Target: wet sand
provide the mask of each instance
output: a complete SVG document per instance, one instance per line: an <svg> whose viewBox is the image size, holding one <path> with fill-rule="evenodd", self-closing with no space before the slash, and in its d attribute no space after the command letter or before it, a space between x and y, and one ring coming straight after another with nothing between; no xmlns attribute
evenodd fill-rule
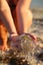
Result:
<svg viewBox="0 0 43 65"><path fill-rule="evenodd" d="M41 43L43 45L43 18L41 16L43 16L43 14L39 10L38 12L35 11L33 12L33 15L35 15L35 16L33 16L33 22L30 28L28 31L29 33L33 34L35 36L38 38L38 43ZM0 62L0 65L10 65L2 62L2 63ZM27 62L25 64L21 64L21 65L29 65L29 64L26 64ZM41 64L39 64L39 65L43 65L43 62L42 63L40 62ZM31 64L31 65L36 65L36 64ZM31 60L31 58L29 60ZM43 49L42 52L43 52ZM20 59L17 59L20 60ZM18 61L15 61L18 62ZM16 64L19 65L19 64ZM33 60L33 61L35 61ZM35 13L34 12L35 12ZM39 13L38 12L39 12ZM40 15L41 14L41 15ZM36 16L36 17L35 17ZM40 16L40 17L39 17ZM34 58L33 58L34 59ZM14 62L13 63L14 63ZM34 63L34 62L33 62ZM14 64L13 64L14 65ZM38 64L37 65L38 65Z"/></svg>
<svg viewBox="0 0 43 65"><path fill-rule="evenodd" d="M33 22L29 30L27 31L40 39L39 41L42 43L43 43L43 9L32 9L33 15Z"/></svg>

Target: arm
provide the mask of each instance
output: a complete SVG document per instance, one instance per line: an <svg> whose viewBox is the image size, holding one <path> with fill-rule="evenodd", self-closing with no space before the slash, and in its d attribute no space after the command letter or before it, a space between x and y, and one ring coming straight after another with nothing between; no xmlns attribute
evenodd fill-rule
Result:
<svg viewBox="0 0 43 65"><path fill-rule="evenodd" d="M6 0L1 0L1 9L0 16L2 20L10 34L12 33L16 33L16 31L13 20L9 6Z"/></svg>
<svg viewBox="0 0 43 65"><path fill-rule="evenodd" d="M24 33L24 30L26 31L28 27L29 28L31 26L31 23L32 23L32 14L29 8L30 7L31 0L19 0L18 4L17 4L17 7L16 7L17 21L18 21L18 25L20 29L22 29ZM19 23L21 23L19 24ZM20 24L22 24L20 25Z"/></svg>

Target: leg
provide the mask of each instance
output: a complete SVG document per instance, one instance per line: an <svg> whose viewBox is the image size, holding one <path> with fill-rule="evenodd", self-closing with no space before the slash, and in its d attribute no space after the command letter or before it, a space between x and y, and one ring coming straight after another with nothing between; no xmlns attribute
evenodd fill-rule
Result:
<svg viewBox="0 0 43 65"><path fill-rule="evenodd" d="M19 1L16 8L16 12L17 20L17 25L16 23L17 27L17 30L19 34L26 33L28 28L31 26L32 22L32 14L29 8L30 6L31 0L19 0Z"/></svg>
<svg viewBox="0 0 43 65"><path fill-rule="evenodd" d="M15 28L13 20L10 9L6 1L7 0L2 1L4 0L1 0L1 5L0 12L0 16L2 21L6 27L8 31L10 34L14 33L14 36L17 36L16 28ZM7 48L6 40L2 39L5 41L2 41L6 43L3 43L3 45L2 49L6 48L5 49Z"/></svg>
<svg viewBox="0 0 43 65"><path fill-rule="evenodd" d="M6 44L7 44L8 32L6 28L2 22L2 20L0 20L0 36L1 40L0 41L2 41L0 46L2 50L3 49L4 50L8 48Z"/></svg>

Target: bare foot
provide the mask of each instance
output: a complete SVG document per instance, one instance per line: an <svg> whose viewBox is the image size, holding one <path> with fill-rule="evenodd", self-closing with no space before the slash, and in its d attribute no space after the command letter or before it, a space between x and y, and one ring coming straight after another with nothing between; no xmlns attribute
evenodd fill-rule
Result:
<svg viewBox="0 0 43 65"><path fill-rule="evenodd" d="M0 46L0 50L4 51L8 49L8 46L6 45L2 45L4 46Z"/></svg>

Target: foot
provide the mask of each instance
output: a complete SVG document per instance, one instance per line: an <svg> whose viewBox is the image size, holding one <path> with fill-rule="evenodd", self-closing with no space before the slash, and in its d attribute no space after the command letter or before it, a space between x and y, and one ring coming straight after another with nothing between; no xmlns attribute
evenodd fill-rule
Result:
<svg viewBox="0 0 43 65"><path fill-rule="evenodd" d="M4 51L8 50L8 46L6 45L2 45L4 46L0 46L0 50Z"/></svg>

